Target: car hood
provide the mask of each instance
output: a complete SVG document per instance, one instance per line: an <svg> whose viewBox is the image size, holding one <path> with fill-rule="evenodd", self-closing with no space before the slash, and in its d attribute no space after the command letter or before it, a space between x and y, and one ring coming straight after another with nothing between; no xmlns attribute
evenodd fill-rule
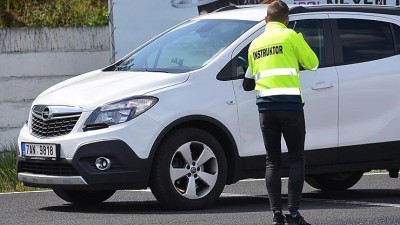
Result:
<svg viewBox="0 0 400 225"><path fill-rule="evenodd" d="M83 108L84 111L90 111L109 102L115 101L134 96L144 95L149 92L185 82L188 78L190 74L173 74L158 72L134 72L126 71L104 72L97 70L66 80L51 87L38 96L33 103L33 105L50 105L77 106Z"/></svg>

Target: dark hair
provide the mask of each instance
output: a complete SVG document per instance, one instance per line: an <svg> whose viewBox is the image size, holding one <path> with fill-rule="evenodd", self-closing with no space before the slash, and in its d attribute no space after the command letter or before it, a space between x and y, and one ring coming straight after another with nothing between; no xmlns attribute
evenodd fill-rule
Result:
<svg viewBox="0 0 400 225"><path fill-rule="evenodd" d="M288 5L284 2L280 0L275 0L277 1L274 1L270 4L269 5L267 9L267 17L268 17L270 21L280 22L283 23L288 16L289 14L289 10Z"/></svg>

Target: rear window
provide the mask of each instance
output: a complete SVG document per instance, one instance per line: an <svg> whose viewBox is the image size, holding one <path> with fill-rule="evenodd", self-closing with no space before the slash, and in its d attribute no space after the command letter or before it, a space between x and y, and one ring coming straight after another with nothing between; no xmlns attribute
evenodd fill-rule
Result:
<svg viewBox="0 0 400 225"><path fill-rule="evenodd" d="M379 59L391 56L395 54L394 43L390 23L370 20L352 19L339 19L338 24L340 39L342 46L344 64L356 63Z"/></svg>

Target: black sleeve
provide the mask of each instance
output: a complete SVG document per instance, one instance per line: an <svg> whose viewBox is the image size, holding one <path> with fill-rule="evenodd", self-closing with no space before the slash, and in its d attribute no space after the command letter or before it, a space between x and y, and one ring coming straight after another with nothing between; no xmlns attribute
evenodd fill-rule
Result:
<svg viewBox="0 0 400 225"><path fill-rule="evenodd" d="M255 80L253 79L248 78L244 78L243 83L242 85L245 91L250 91L254 90L255 86Z"/></svg>

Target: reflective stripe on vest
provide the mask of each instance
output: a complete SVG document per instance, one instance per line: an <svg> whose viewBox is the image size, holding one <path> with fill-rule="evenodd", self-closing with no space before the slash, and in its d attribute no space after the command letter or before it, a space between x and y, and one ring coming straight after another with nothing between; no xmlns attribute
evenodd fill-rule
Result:
<svg viewBox="0 0 400 225"><path fill-rule="evenodd" d="M298 74L295 68L274 68L276 69L271 69L259 72L259 73L255 75L255 79L256 81L265 77L276 76L289 75L293 75L298 76Z"/></svg>
<svg viewBox="0 0 400 225"><path fill-rule="evenodd" d="M257 91L257 96L262 97L268 96L281 95L301 95L301 92L299 88L271 88L273 89L269 89L261 90Z"/></svg>
<svg viewBox="0 0 400 225"><path fill-rule="evenodd" d="M272 69L264 70L255 75L256 84L263 89L261 91L260 88L256 88L259 97L271 96L276 95L301 95L301 90L300 86L298 73L295 68L276 68Z"/></svg>

